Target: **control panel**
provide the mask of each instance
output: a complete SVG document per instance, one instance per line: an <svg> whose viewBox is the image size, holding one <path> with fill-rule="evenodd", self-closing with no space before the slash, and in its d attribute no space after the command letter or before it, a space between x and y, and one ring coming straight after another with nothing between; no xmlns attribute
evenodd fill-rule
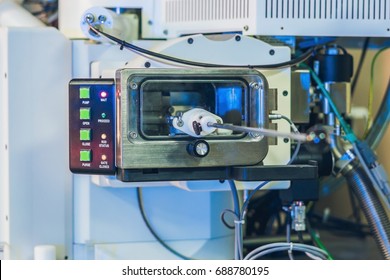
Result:
<svg viewBox="0 0 390 280"><path fill-rule="evenodd" d="M90 79L86 80L78 79L73 79L69 85L69 129L70 137L69 141L70 147L69 151L70 165L70 169L73 173L94 174L105 174L110 175L115 174L116 167L115 164L115 84L113 79Z"/></svg>

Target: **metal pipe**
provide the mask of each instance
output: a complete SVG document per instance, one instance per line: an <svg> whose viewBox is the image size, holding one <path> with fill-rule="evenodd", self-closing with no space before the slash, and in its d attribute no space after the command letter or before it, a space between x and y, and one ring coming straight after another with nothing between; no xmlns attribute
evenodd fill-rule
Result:
<svg viewBox="0 0 390 280"><path fill-rule="evenodd" d="M302 133L298 133L282 132L280 131L263 128L257 128L241 126L226 124L213 123L209 122L206 126L225 129L234 131L250 133L262 135L272 137L284 137L296 140L302 142L308 142L313 141L314 137Z"/></svg>
<svg viewBox="0 0 390 280"><path fill-rule="evenodd" d="M385 210L370 180L362 167L358 166L353 162L349 163L341 171L341 173L346 179L349 186L357 197L362 208L374 238L384 258L390 260L390 222ZM343 148L339 144L337 137L334 135L330 135L330 144L335 160L335 161L340 160L345 153Z"/></svg>
<svg viewBox="0 0 390 280"><path fill-rule="evenodd" d="M390 260L390 223L387 215L370 181L361 166L347 171L344 175L349 186L350 186L357 197L362 207L365 216L367 220L374 238L381 252L384 259Z"/></svg>
<svg viewBox="0 0 390 280"><path fill-rule="evenodd" d="M390 120L390 80L389 80L386 92L380 107L376 116L374 120L373 124L369 130L366 141L370 147L374 150L378 147L388 127ZM329 177L321 182L320 196L328 196L340 187L344 182L344 177Z"/></svg>

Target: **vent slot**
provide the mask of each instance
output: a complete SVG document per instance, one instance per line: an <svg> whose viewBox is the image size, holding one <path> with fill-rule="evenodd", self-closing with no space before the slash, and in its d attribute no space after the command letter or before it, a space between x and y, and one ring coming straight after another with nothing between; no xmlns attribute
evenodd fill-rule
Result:
<svg viewBox="0 0 390 280"><path fill-rule="evenodd" d="M390 19L390 0L265 0L263 8L265 18L270 19L321 19L364 20L383 20Z"/></svg>
<svg viewBox="0 0 390 280"><path fill-rule="evenodd" d="M184 22L212 21L229 20L245 19L249 18L250 0L167 0L165 3L165 19L167 23Z"/></svg>

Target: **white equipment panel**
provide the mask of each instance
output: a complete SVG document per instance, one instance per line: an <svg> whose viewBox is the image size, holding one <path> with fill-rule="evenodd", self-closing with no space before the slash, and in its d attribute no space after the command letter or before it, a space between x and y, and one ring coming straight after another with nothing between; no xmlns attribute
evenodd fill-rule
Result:
<svg viewBox="0 0 390 280"><path fill-rule="evenodd" d="M151 0L146 1L138 0L87 0L83 1L73 0L61 0L59 8L59 22L60 30L70 38L80 38L84 37L79 27L81 15L88 9L95 6L108 8L119 13L125 13L132 9L138 9L140 13L140 24L142 28L141 38L173 38L185 35L202 33L241 32L246 35L297 36L311 36L390 37L390 0L161 0L157 1Z"/></svg>
<svg viewBox="0 0 390 280"><path fill-rule="evenodd" d="M298 36L357 36L390 37L390 0L254 0L163 0L156 2L156 11L163 11L155 16L156 26L161 26L161 30L154 30L156 35L174 37L184 34L190 34L202 32L219 32L234 31L249 35Z"/></svg>
<svg viewBox="0 0 390 280"><path fill-rule="evenodd" d="M57 29L45 27L43 28L0 28L0 199L0 242L3 246L3 259L32 259L34 255L34 247L40 245L55 245L57 254L56 258L63 259L67 256L71 258L71 244L72 232L71 209L72 197L71 188L72 184L70 172L68 168L68 139L66 133L68 119L67 86L71 76L71 44Z"/></svg>

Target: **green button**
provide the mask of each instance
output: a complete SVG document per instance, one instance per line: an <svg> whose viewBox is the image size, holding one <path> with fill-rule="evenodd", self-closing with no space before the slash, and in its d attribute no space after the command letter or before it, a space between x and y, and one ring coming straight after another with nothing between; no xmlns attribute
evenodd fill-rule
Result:
<svg viewBox="0 0 390 280"><path fill-rule="evenodd" d="M90 141L91 139L91 129L80 129L80 140L83 141Z"/></svg>
<svg viewBox="0 0 390 280"><path fill-rule="evenodd" d="M80 99L89 99L90 97L90 88L88 87L80 87L79 91L80 95Z"/></svg>
<svg viewBox="0 0 390 280"><path fill-rule="evenodd" d="M91 160L91 150L81 150L80 153L80 161L85 162L90 162Z"/></svg>
<svg viewBox="0 0 390 280"><path fill-rule="evenodd" d="M89 120L90 118L90 108L81 108L80 111L80 120Z"/></svg>

